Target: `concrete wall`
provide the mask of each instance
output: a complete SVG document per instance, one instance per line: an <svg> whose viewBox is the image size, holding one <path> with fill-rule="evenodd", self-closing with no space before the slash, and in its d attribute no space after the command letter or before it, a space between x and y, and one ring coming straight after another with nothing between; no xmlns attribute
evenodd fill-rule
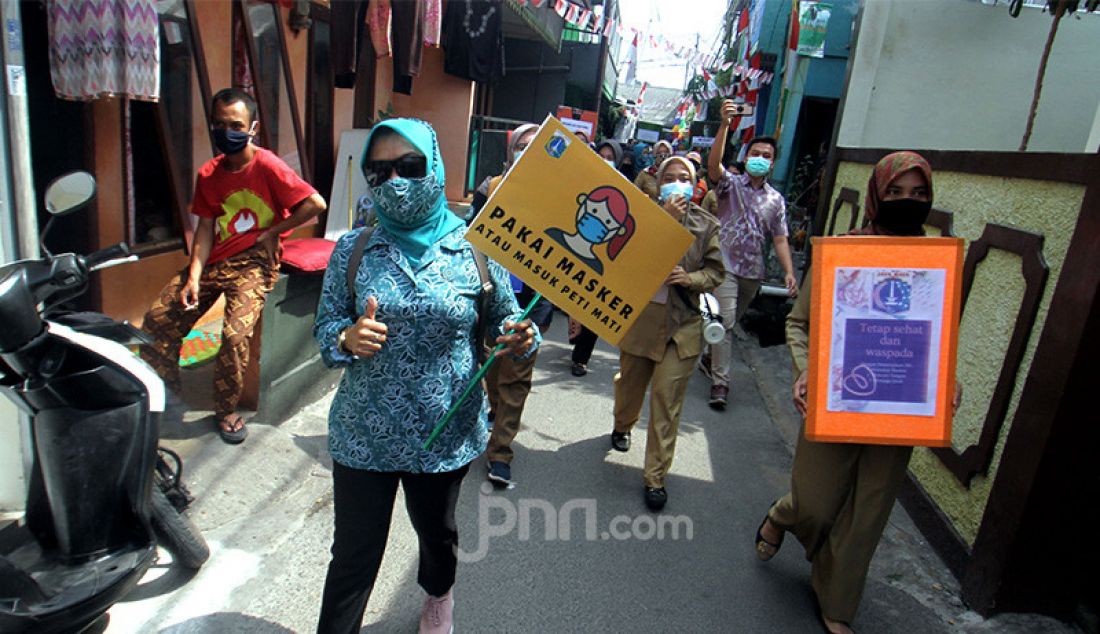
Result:
<svg viewBox="0 0 1100 634"><path fill-rule="evenodd" d="M1024 11L1019 18L1011 18L1004 5L993 7L976 2L956 0L876 0L864 3L862 23L838 144L843 147L958 149L997 151L1017 151L1024 132L1040 57L1051 25L1051 16L1035 11ZM1100 34L1100 15L1062 19L1050 58L1029 151L1081 152L1096 151L1100 133L1090 140L1090 132L1096 132L1094 113L1100 101L1100 64L1093 63Z"/></svg>
<svg viewBox="0 0 1100 634"><path fill-rule="evenodd" d="M918 447L909 466L924 488L967 543L973 546L1000 463L1005 440L1010 432L1023 385L1028 373L1081 207L1085 187L1078 185L935 171L935 207L953 212L955 234L970 243L980 237L987 223L1002 224L1045 235L1043 255L1051 271L1022 363L988 476L975 477L969 488L963 487L932 452ZM958 376L964 387L964 403L954 421L953 444L958 451L977 443L1013 329L1025 287L1019 256L995 248L978 267L959 331ZM839 166L834 195L844 186L859 191L861 205L872 166L844 162ZM837 217L837 232L845 231L848 215Z"/></svg>
<svg viewBox="0 0 1100 634"><path fill-rule="evenodd" d="M13 404L5 397L0 397L0 520L20 515L24 505L25 491L24 468L22 456L21 425L22 416ZM12 243L14 228L10 221L13 214L12 208L7 202L11 198L4 195L4 201L0 203L0 266L15 259ZM0 188L5 193L10 191L5 178ZM0 156L0 165L7 167L5 156Z"/></svg>

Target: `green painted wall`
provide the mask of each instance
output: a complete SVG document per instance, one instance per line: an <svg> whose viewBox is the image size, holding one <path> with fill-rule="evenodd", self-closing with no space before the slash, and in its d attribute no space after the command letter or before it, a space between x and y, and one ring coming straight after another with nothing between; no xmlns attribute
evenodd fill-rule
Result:
<svg viewBox="0 0 1100 634"><path fill-rule="evenodd" d="M1045 235L1043 255L1050 269L1035 325L1028 342L1005 421L997 443L989 475L973 478L970 488L963 487L930 451L918 447L909 466L929 495L951 521L961 536L972 546L976 538L1011 425L1060 274L1086 189L1080 185L937 171L934 186L936 208L954 212L954 233L969 243L980 237L987 223L996 223ZM958 451L978 441L1024 292L1020 257L994 248L976 270L974 283L959 330L958 377L964 387L964 402L954 422L953 443ZM861 206L872 165L840 163L833 195L845 186L860 192ZM838 233L847 228L847 213L837 219Z"/></svg>

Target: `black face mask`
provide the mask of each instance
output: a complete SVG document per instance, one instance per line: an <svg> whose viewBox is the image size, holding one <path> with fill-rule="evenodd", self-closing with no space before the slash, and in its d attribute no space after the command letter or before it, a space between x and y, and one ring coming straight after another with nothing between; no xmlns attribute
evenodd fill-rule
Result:
<svg viewBox="0 0 1100 634"><path fill-rule="evenodd" d="M895 235L910 236L923 235L923 227L931 209L931 202L908 198L880 201L874 224L891 234Z"/></svg>

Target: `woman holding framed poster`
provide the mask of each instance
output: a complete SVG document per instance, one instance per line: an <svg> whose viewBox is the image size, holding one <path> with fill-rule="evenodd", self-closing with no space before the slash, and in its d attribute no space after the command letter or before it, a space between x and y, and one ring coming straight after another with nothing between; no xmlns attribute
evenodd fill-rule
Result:
<svg viewBox="0 0 1100 634"><path fill-rule="evenodd" d="M787 337L797 378L792 389L795 406L805 416L812 409L806 428L797 443L789 493L771 506L756 535L757 557L766 561L775 555L787 530L803 544L812 566L812 582L824 627L831 632L847 632L858 608L871 560L904 479L913 444L934 444L902 439L877 439L873 445L815 433L813 423L831 414L884 417L900 425L933 411L949 422L948 403L941 387L954 370L953 339L944 350L933 344L946 319L958 321L958 269L949 267L947 274L929 269L835 269L836 280L820 290L838 298L833 312L843 312L846 297L853 308L852 315L830 334L867 357L852 368L839 364L840 375L833 377L834 361L826 358L811 377L810 315L821 307L822 298L812 298L809 276L787 320ZM852 235L920 237L932 203L932 171L926 160L914 152L897 152L884 157L875 167L867 187L865 213L871 224ZM906 240L878 240L879 251L895 258ZM922 310L937 314L929 321L899 318ZM962 397L957 382L949 408L956 411ZM812 380L827 387L826 394L807 392ZM947 246L956 262L961 256L961 246L955 241ZM922 293L934 295L939 298L924 301ZM832 327L816 323L816 329Z"/></svg>

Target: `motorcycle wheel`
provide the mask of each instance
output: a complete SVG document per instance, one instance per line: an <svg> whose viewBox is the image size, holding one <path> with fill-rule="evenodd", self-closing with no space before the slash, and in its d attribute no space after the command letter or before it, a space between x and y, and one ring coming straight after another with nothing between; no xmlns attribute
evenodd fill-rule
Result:
<svg viewBox="0 0 1100 634"><path fill-rule="evenodd" d="M159 543L168 549L173 555L175 561L186 568L193 570L199 569L209 557L209 548L198 529L191 520L177 510L158 486L153 486L151 502L151 522Z"/></svg>

